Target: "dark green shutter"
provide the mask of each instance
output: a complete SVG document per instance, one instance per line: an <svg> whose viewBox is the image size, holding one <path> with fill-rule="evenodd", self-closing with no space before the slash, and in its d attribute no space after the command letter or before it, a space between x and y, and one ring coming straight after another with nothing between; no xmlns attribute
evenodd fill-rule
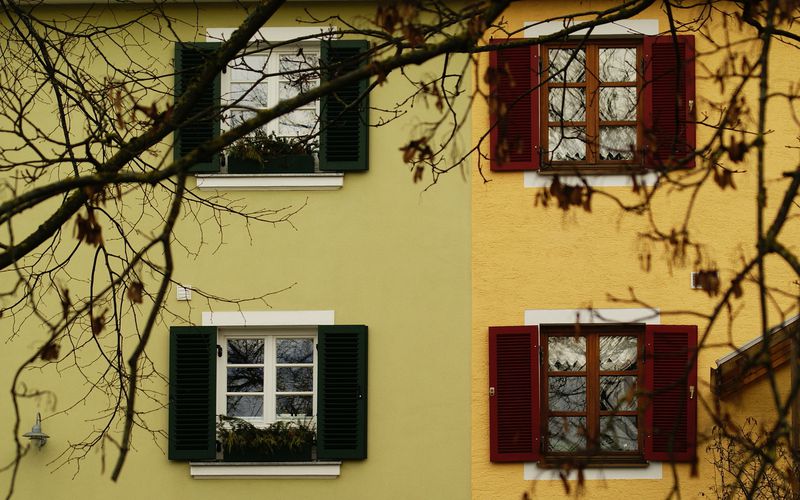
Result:
<svg viewBox="0 0 800 500"><path fill-rule="evenodd" d="M216 454L215 431L216 344L217 337L217 327L170 327L169 421L169 460L213 460Z"/></svg>
<svg viewBox="0 0 800 500"><path fill-rule="evenodd" d="M174 140L174 156L177 160L200 145L220 135L220 119L219 112L221 91L220 86L220 75L216 75L212 85L205 89L197 102L195 107L188 117L189 123L176 130ZM218 48L221 44L217 42L196 42L192 43L176 43L175 48L175 93L176 99L184 92L186 88L198 74L207 56ZM220 168L220 162L219 153L202 158L188 170L199 173L218 172Z"/></svg>
<svg viewBox="0 0 800 500"><path fill-rule="evenodd" d="M368 169L368 97L367 93L368 80L364 79L343 87L334 94L321 97L321 106L320 169L324 171L362 171ZM362 54L368 50L370 44L363 40L322 41L321 54L323 68L322 77L324 81L353 70L365 63Z"/></svg>
<svg viewBox="0 0 800 500"><path fill-rule="evenodd" d="M366 459L367 452L367 327L363 325L337 325L335 326L318 326L318 336L319 372L317 410L318 450L318 459Z"/></svg>

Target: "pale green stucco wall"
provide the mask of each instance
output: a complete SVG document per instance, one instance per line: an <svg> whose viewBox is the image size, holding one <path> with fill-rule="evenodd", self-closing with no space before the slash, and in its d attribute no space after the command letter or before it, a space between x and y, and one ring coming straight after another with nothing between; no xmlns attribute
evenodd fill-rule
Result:
<svg viewBox="0 0 800 500"><path fill-rule="evenodd" d="M303 206L288 225L250 224L249 233L241 219L225 215L223 238L213 220L202 223L204 245L196 259L177 247L175 280L227 297L248 297L293 286L266 299L268 305L244 304L242 310L335 310L336 322L366 324L369 328L369 427L367 460L343 463L341 477L333 480L191 480L187 463L166 460L167 438L136 431L133 451L117 485L108 478L117 453L109 443L104 457L94 450L79 465L69 464L55 471L52 463L69 443L83 439L104 402L93 398L66 413L53 416L53 408L44 400L37 404L45 417L44 428L52 437L45 448L24 458L17 485L17 498L210 498L398 498L465 498L469 497L470 201L468 173L454 172L441 178L439 184L424 192L429 176L416 185L398 150L412 135L412 125L432 112L418 105L408 117L370 132L370 171L345 175L343 190L320 192L231 192L224 195L244 202L250 210ZM3 346L4 368L0 369L0 461L11 459L11 410L7 393L15 361L31 351L43 337L30 320L14 341ZM187 39L202 40L205 27L231 27L241 20L241 10L231 4L170 7L168 13L201 25L197 38L191 25L175 27ZM63 410L89 388L67 370L61 376L51 367L23 378L56 395L55 410ZM331 14L369 19L375 15L370 5L291 4L271 25L291 26L306 6L322 17ZM197 296L189 303L175 301L173 288L166 308L199 324L202 310L232 310L234 306L206 301ZM166 314L152 341L149 356L163 374L168 368L168 326L177 322ZM371 95L371 105L388 109L411 89L394 75ZM176 236L194 250L200 235L197 222L190 217L180 223ZM167 410L157 410L145 418L154 429L167 429ZM157 42L151 55L165 65L172 56L172 47ZM22 433L30 429L37 402L25 402ZM166 400L166 383L149 384L161 402ZM135 192L127 204L130 215L142 212ZM148 217L167 209L157 204L143 211ZM10 319L1 319L0 328L6 334L14 327ZM94 249L84 249L75 258L88 261ZM7 487L9 475L0 473L0 488ZM434 64L413 71L436 71L441 67ZM19 231L36 227L34 216ZM461 144L468 144L468 130L463 130ZM130 15L134 10L117 9L116 14ZM73 7L58 7L63 14Z"/></svg>

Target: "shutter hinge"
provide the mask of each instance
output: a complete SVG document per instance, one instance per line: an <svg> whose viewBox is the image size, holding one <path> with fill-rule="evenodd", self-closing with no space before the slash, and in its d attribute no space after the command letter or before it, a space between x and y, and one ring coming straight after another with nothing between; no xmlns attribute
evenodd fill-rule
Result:
<svg viewBox="0 0 800 500"><path fill-rule="evenodd" d="M496 390L495 392L495 387L489 387L489 396L495 396Z"/></svg>
<svg viewBox="0 0 800 500"><path fill-rule="evenodd" d="M222 346L218 344L216 345L217 355L218 357L222 357L223 353Z"/></svg>
<svg viewBox="0 0 800 500"><path fill-rule="evenodd" d="M695 391L695 387L694 385L690 385L689 388L689 399L694 399Z"/></svg>

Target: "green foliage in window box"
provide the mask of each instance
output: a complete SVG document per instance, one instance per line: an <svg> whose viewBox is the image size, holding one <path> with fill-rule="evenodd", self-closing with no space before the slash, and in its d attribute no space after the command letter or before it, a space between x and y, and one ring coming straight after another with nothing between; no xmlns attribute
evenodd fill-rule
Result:
<svg viewBox="0 0 800 500"><path fill-rule="evenodd" d="M315 145L308 142L306 138L294 138L278 137L273 132L269 134L260 128L252 133L234 142L227 150L229 165L229 173L310 173L314 171L314 159Z"/></svg>
<svg viewBox="0 0 800 500"><path fill-rule="evenodd" d="M289 422L283 421L276 422L264 428L257 427L247 421L232 417L220 416L216 427L217 439L221 444L225 461L310 461L312 457L312 449L316 439L316 433L314 425L310 423L293 421Z"/></svg>

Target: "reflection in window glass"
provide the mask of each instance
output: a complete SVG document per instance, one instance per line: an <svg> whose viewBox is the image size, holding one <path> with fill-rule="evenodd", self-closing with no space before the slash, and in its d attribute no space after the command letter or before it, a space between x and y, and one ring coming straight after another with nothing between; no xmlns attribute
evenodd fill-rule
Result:
<svg viewBox="0 0 800 500"><path fill-rule="evenodd" d="M277 369L276 384L276 390L280 392L293 392L297 391L301 392L306 391L313 391L313 368L309 367L297 368L292 368L282 367Z"/></svg>
<svg viewBox="0 0 800 500"><path fill-rule="evenodd" d="M309 417L313 416L313 409L312 396L277 396L276 401L276 416L280 418L295 417Z"/></svg>
<svg viewBox="0 0 800 500"><path fill-rule="evenodd" d="M634 158L636 143L636 126L600 126L600 160L629 160Z"/></svg>
<svg viewBox="0 0 800 500"><path fill-rule="evenodd" d="M548 127L549 155L551 160L556 161L576 161L585 160L586 156L586 137L585 128L581 127L559 127Z"/></svg>
<svg viewBox="0 0 800 500"><path fill-rule="evenodd" d="M584 49L548 49L549 67L549 74L552 81L561 82L583 82L585 78L585 66L586 54Z"/></svg>
<svg viewBox="0 0 800 500"><path fill-rule="evenodd" d="M637 417L633 416L614 416L604 417L600 416L600 449L607 451L634 451L638 450L638 436Z"/></svg>
<svg viewBox="0 0 800 500"><path fill-rule="evenodd" d="M600 102L599 103L600 119L604 121L636 121L636 115L637 98L635 87L601 87L599 91Z"/></svg>
<svg viewBox="0 0 800 500"><path fill-rule="evenodd" d="M552 88L549 93L548 97L549 101L549 121L585 121L585 90L581 88Z"/></svg>
<svg viewBox="0 0 800 500"><path fill-rule="evenodd" d="M636 48L599 48L599 76L601 82L635 82L637 77L636 70Z"/></svg>
<svg viewBox="0 0 800 500"><path fill-rule="evenodd" d="M635 411L637 407L636 390L636 376L600 376L600 409L603 411Z"/></svg>
<svg viewBox="0 0 800 500"><path fill-rule="evenodd" d="M586 377L555 377L551 376L548 380L548 394L549 408L554 411L581 411L585 410L586 404Z"/></svg>
<svg viewBox="0 0 800 500"><path fill-rule="evenodd" d="M230 392L263 392L264 372L262 367L257 368L228 368L227 373L227 390Z"/></svg>
<svg viewBox="0 0 800 500"><path fill-rule="evenodd" d="M227 359L229 364L261 364L264 360L264 341L260 339L229 339L227 343Z"/></svg>
<svg viewBox="0 0 800 500"><path fill-rule="evenodd" d="M276 340L276 361L279 363L313 363L314 344L312 339L305 338L301 339L292 339L282 338Z"/></svg>
<svg viewBox="0 0 800 500"><path fill-rule="evenodd" d="M227 415L242 418L246 418L263 417L263 396L247 396L229 395L227 398Z"/></svg>
<svg viewBox="0 0 800 500"><path fill-rule="evenodd" d="M548 419L548 437L547 446L549 451L560 452L574 452L586 449L586 417L552 417Z"/></svg>
<svg viewBox="0 0 800 500"><path fill-rule="evenodd" d="M551 371L584 371L586 366L586 341L585 337L564 336L550 336L548 339L548 369Z"/></svg>
<svg viewBox="0 0 800 500"><path fill-rule="evenodd" d="M638 339L634 336L600 336L600 369L607 371L618 371L633 370L637 369L638 347Z"/></svg>

